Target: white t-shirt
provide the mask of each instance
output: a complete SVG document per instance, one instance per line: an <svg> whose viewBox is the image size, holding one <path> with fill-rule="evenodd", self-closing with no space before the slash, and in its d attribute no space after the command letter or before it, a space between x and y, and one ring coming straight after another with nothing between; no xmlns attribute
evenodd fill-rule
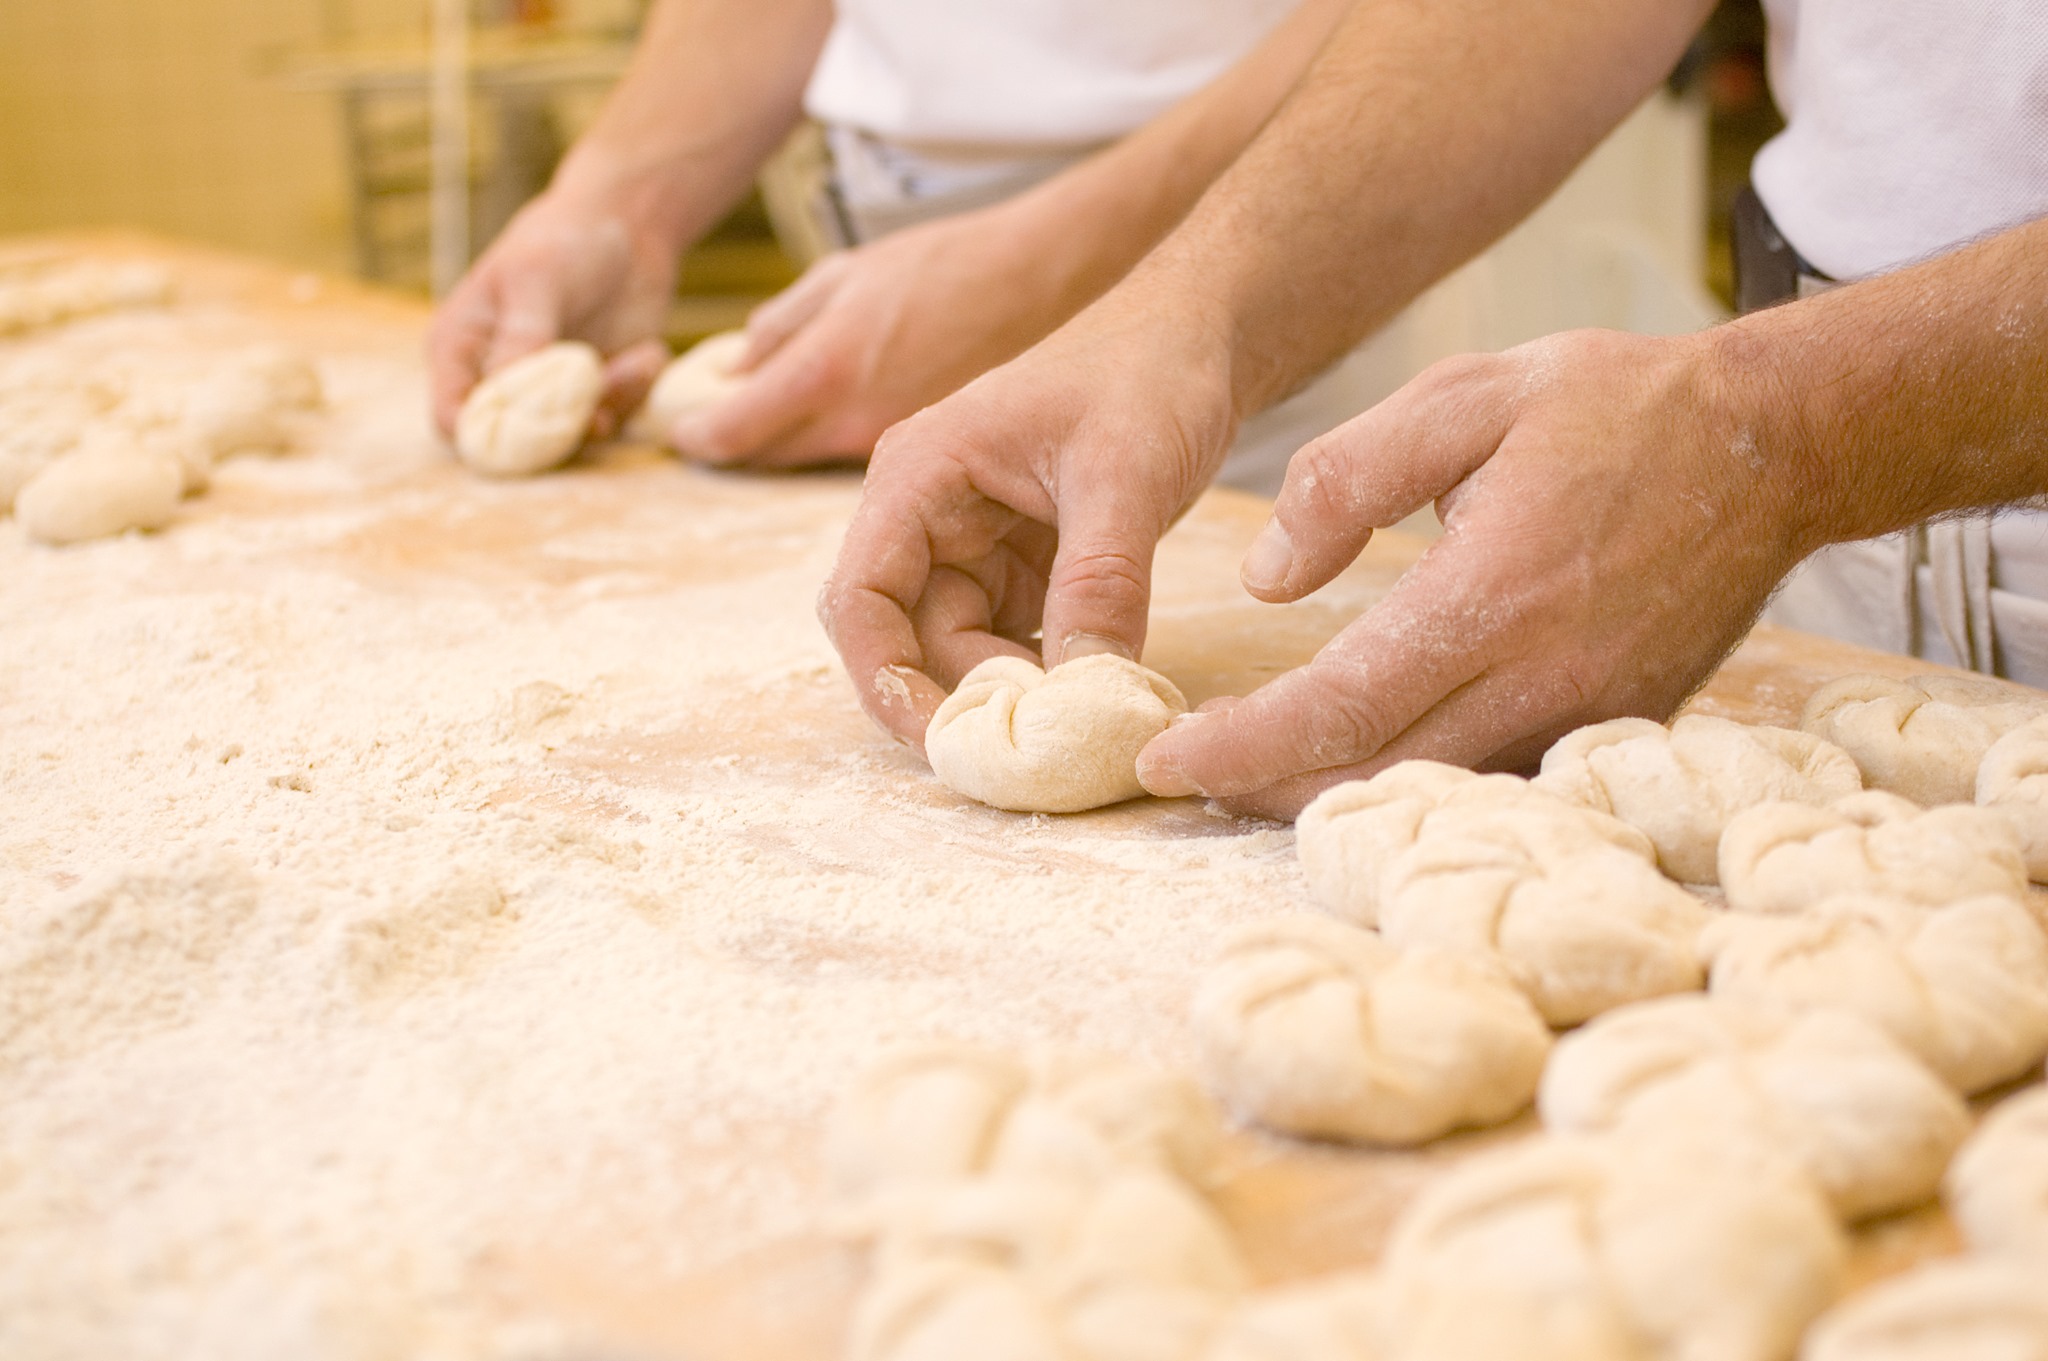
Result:
<svg viewBox="0 0 2048 1361"><path fill-rule="evenodd" d="M1764 0L1770 27L1770 78L1789 127L1762 150L1754 166L1755 187L1786 239L1813 264L1838 279L1855 279L1900 266L2048 213L2048 0Z"/></svg>
<svg viewBox="0 0 2048 1361"><path fill-rule="evenodd" d="M1244 55L1293 9L1298 0L837 0L835 20L806 94L806 110L818 120L909 143L1048 148L1094 144L1126 134L1205 85Z"/></svg>

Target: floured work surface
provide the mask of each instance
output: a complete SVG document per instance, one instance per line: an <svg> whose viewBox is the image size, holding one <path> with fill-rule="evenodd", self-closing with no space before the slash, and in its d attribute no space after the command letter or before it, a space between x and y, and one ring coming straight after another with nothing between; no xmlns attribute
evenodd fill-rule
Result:
<svg viewBox="0 0 2048 1361"><path fill-rule="evenodd" d="M1226 926L1308 906L1287 829L1155 800L1062 819L1001 814L954 797L862 718L811 611L857 489L855 478L726 476L626 448L530 483L489 483L462 472L426 430L416 308L210 256L155 250L175 266L182 301L0 345L0 361L288 339L314 352L337 413L319 450L284 462L234 461L167 533L50 551L0 528L0 1356L261 1357L832 1356L860 1264L821 1233L817 1125L851 1074L889 1042L943 1034L1016 1046L1050 1038L1185 1068L1191 981ZM1296 663L1386 588L1421 545L1388 535L1333 587L1295 608L1256 605L1235 580L1262 503L1229 493L1208 498L1162 548L1150 662L1199 700L1241 691ZM1224 1201L1261 1272L1273 1280L1372 1259L1393 1213L1432 1170L1528 1125L1403 1154L1342 1153L1244 1137ZM1784 634L1755 639L1702 703L1740 718L1784 720L1819 683L1846 670L1926 668ZM1934 1211L1864 1233L1864 1268L1880 1271L1947 1238Z"/></svg>

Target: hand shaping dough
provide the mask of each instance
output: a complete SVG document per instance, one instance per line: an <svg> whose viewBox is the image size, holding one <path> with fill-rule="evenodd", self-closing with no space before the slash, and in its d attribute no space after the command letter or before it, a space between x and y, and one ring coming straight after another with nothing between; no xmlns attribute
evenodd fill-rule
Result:
<svg viewBox="0 0 2048 1361"><path fill-rule="evenodd" d="M1440 814L1414 846L1396 856L1381 879L1379 918L1385 940L1404 949L1429 946L1498 960L1551 1026L1571 1026L1623 1003L1701 988L1705 976L1697 954L1698 933L1711 914L1703 902L1663 876L1644 855L1613 845L1566 818L1519 807ZM1602 816L1575 809L1585 819Z"/></svg>
<svg viewBox="0 0 2048 1361"><path fill-rule="evenodd" d="M2011 821L2020 842L2029 877L2037 883L2048 883L2048 716L2034 718L2004 734L1987 750L1976 774L1975 797L1977 804L2003 812Z"/></svg>
<svg viewBox="0 0 2048 1361"><path fill-rule="evenodd" d="M1397 1337L1388 1355L1404 1358L1513 1358L1517 1361L1780 1361L1791 1354L1801 1331L1841 1290L1847 1249L1839 1227L1812 1182L1780 1162L1732 1163L1709 1141L1608 1140L1547 1136L1482 1155L1425 1189L1396 1225L1383 1260L1384 1314Z"/></svg>
<svg viewBox="0 0 2048 1361"><path fill-rule="evenodd" d="M1866 895L1833 897L1799 915L1771 917L1729 914L1707 927L1701 949L1711 959L1710 986L1715 996L1772 1003L1800 1010L1826 1009L1854 1013L1883 1029L1959 1091L1970 1094L2013 1078L2038 1065L2048 1051L2048 940L2024 905L1996 894L1929 909Z"/></svg>
<svg viewBox="0 0 2048 1361"><path fill-rule="evenodd" d="M1543 1081L1538 1105L1547 1128L1560 1132L1612 1134L1624 1141L1654 1141L1675 1130L1713 1138L1722 1161L1777 1156L1792 1159L1822 1189L1838 1214L1849 1220L1916 1206L1934 1196L1950 1157L1969 1131L1969 1115L1962 1101L1912 1056L1878 1030L1843 1012L1795 1013L1701 997L1667 998L1614 1011L1561 1041Z"/></svg>
<svg viewBox="0 0 2048 1361"><path fill-rule="evenodd" d="M1401 952L1367 931L1306 914L1255 925L1233 935L1194 998L1193 1028L1212 1087L1241 1115L1280 1132L1364 1143L1417 1144L1462 1127L1498 1124L1526 1106L1542 1073L1551 1037L1540 1016L1502 971L1488 962L1426 949Z"/></svg>
<svg viewBox="0 0 2048 1361"><path fill-rule="evenodd" d="M2005 1100L1985 1118L1951 1165L1944 1187L1944 1203L1970 1246L1977 1252L2015 1255L2048 1265L2048 1088L2034 1088Z"/></svg>
<svg viewBox="0 0 2048 1361"><path fill-rule="evenodd" d="M1362 926L1378 925L1383 881L1397 855L1433 835L1455 830L1477 811L1514 808L1530 819L1547 819L1558 824L1551 839L1557 842L1604 842L1651 862L1655 852L1647 836L1617 819L1572 804L1535 788L1529 781L1505 774L1482 775L1438 762L1412 760L1396 764L1366 780L1350 781L1329 788L1302 811L1296 823L1298 854L1312 892L1323 906Z"/></svg>
<svg viewBox="0 0 2048 1361"><path fill-rule="evenodd" d="M850 1354L857 1361L949 1361L993 1356L1012 1361L1196 1361L1247 1283L1243 1261L1214 1211L1180 1181L1154 1170L1127 1170L1086 1189L1055 1179L991 1177L968 1183L926 1206L922 1221L901 1227L879 1252L873 1282L856 1309Z"/></svg>
<svg viewBox="0 0 2048 1361"><path fill-rule="evenodd" d="M1195 1185L1207 1180L1221 1135L1215 1112L1201 1092L1186 1080L1105 1058L1050 1051L1027 1060L1004 1052L957 1044L933 1043L905 1048L883 1059L865 1074L842 1103L828 1138L827 1159L840 1199L886 1217L893 1206L964 1178L1002 1174L1089 1183L1130 1167L1159 1168Z"/></svg>
<svg viewBox="0 0 2048 1361"><path fill-rule="evenodd" d="M26 535L46 543L65 544L120 534L133 529L159 529L173 520L185 486L185 469L177 458L150 445L101 440L71 450L30 478L15 497L15 515Z"/></svg>
<svg viewBox="0 0 2048 1361"><path fill-rule="evenodd" d="M747 349L747 337L744 331L729 331L710 336L668 363L656 379L643 406L636 412L626 432L633 438L659 444L669 443L674 424L684 416L714 407L745 385L746 378L734 372Z"/></svg>
<svg viewBox="0 0 2048 1361"><path fill-rule="evenodd" d="M1077 812L1137 797L1145 793L1135 773L1138 752L1188 706L1180 692L1166 679L1129 660L1102 653L1077 659L1046 672L1021 657L995 657L978 664L936 711L926 731L926 753L935 775L951 789L994 807L1021 812Z"/></svg>
<svg viewBox="0 0 2048 1361"><path fill-rule="evenodd" d="M1717 847L1728 821L1741 810L1765 802L1827 803L1862 790L1861 772L1846 752L1810 734L1782 728L1751 726L1705 715L1685 715L1667 728L1644 719L1619 719L1579 729L1557 742L1545 755L1535 786L1572 802L1617 817L1644 832L1655 845L1658 862L1667 874L1686 883L1715 884Z"/></svg>
<svg viewBox="0 0 2048 1361"><path fill-rule="evenodd" d="M1800 1354L1801 1361L2048 1361L2048 1277L2041 1264L1968 1257L1932 1262L1881 1283L1832 1310L1815 1324Z"/></svg>
<svg viewBox="0 0 2048 1361"><path fill-rule="evenodd" d="M1871 675L1850 676L1824 687L1808 700L1801 727L1842 747L1856 761L1869 788L1886 790L1928 807L1970 801L1979 764L1996 738L2044 710L2042 702L1995 680L1930 674L1903 681Z"/></svg>
<svg viewBox="0 0 2048 1361"><path fill-rule="evenodd" d="M1730 908L1743 912L1794 913L1839 893L1867 893L1930 907L1988 893L2024 898L2028 880L2015 831L2003 814L1964 804L1921 810L1900 797L1872 791L1839 800L1825 808L1783 803L1759 805L1732 818L1720 846L1720 880Z"/></svg>
<svg viewBox="0 0 2048 1361"><path fill-rule="evenodd" d="M477 471L494 476L526 476L553 468L572 456L584 440L604 386L603 362L595 349L579 342L557 342L503 367L480 382L464 402L457 420L456 451L462 460Z"/></svg>

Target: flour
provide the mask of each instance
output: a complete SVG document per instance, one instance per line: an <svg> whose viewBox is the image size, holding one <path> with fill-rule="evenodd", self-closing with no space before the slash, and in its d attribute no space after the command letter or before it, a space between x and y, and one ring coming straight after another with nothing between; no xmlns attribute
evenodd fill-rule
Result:
<svg viewBox="0 0 2048 1361"><path fill-rule="evenodd" d="M654 465L512 485L481 484L456 470L425 429L420 377L404 338L320 358L335 417L322 446L291 461L224 464L211 494L168 534L45 554L0 523L0 1349L10 1361L82 1357L328 1358L549 1356L614 1340L602 1306L550 1287L563 1268L649 1296L819 1228L817 1128L849 1076L893 1042L944 1035L1016 1047L1046 1038L1185 1068L1187 990L1222 927L1304 905L1289 832L1147 808L1067 820L1021 819L965 804L864 721L810 610L856 488L851 479L749 481ZM95 320L92 341L142 351L264 338L229 315L183 310Z"/></svg>

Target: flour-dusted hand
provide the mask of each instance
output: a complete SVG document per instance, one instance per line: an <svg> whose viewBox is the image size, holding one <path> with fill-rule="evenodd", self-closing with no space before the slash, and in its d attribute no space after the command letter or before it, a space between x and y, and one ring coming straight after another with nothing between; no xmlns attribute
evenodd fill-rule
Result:
<svg viewBox="0 0 2048 1361"><path fill-rule="evenodd" d="M1593 719L1669 714L1741 638L1778 580L1814 543L1801 518L1787 452L1762 450L1728 391L1727 362L1710 334L1663 339L1592 331L1562 333L1499 355L1458 358L1436 365L1387 401L1306 446L1292 461L1272 519L1243 560L1246 589L1267 602L1296 601L1334 578L1381 528L1435 500L1446 531L1388 596L1302 666L1235 703L1176 726L1149 748L1140 771L1155 794L1206 793L1242 810L1292 816L1321 788L1415 755L1462 763L1529 764L1560 734Z"/></svg>
<svg viewBox="0 0 2048 1361"><path fill-rule="evenodd" d="M904 742L921 747L929 720L948 691L978 663L996 655L1030 657L1041 632L1046 665L1097 652L1137 658L1144 640L1156 543L1215 475L1236 423L1219 343L1197 334L1143 335L1144 318L1105 305L1085 313L1044 343L889 431L876 447L864 494L819 601L820 616L870 716Z"/></svg>

